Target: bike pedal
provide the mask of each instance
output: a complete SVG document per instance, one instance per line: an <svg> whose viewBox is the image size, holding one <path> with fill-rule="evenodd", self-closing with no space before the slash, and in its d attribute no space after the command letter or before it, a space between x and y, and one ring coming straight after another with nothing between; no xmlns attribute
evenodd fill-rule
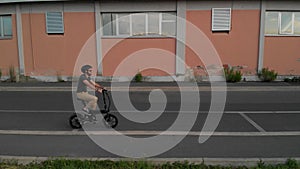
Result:
<svg viewBox="0 0 300 169"><path fill-rule="evenodd" d="M88 123L88 121L85 121L81 122L82 125L84 125Z"/></svg>
<svg viewBox="0 0 300 169"><path fill-rule="evenodd" d="M93 121L95 122L91 122L94 124L100 123L97 121Z"/></svg>

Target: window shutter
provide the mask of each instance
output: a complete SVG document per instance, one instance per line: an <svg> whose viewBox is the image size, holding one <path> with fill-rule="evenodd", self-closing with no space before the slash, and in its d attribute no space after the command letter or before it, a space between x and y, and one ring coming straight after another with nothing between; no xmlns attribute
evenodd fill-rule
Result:
<svg viewBox="0 0 300 169"><path fill-rule="evenodd" d="M64 33L64 29L63 14L62 12L47 12L46 15L46 21L47 33L50 34L60 34Z"/></svg>
<svg viewBox="0 0 300 169"><path fill-rule="evenodd" d="M212 11L212 31L230 31L231 27L231 8L213 8Z"/></svg>

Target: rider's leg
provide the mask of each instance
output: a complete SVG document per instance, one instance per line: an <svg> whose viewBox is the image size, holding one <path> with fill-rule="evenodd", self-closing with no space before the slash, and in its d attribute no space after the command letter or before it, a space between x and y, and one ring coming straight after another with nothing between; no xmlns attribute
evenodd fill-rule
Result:
<svg viewBox="0 0 300 169"><path fill-rule="evenodd" d="M94 96L90 95L90 100L87 105L88 108L92 110L96 110L98 98Z"/></svg>
<svg viewBox="0 0 300 169"><path fill-rule="evenodd" d="M84 109L88 111L88 109L95 110L96 110L97 104L97 100L99 99L95 96L91 95L86 92L80 92L82 93L77 93L77 96L78 98L87 102L86 106L82 109Z"/></svg>

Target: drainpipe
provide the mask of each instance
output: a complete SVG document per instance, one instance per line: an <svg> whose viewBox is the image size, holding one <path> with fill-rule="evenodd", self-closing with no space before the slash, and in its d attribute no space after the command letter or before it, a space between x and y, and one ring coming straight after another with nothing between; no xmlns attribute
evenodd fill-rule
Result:
<svg viewBox="0 0 300 169"><path fill-rule="evenodd" d="M177 38L176 43L176 70L175 74L178 76L181 76L185 74L185 45L186 27L185 19L186 17L186 0L177 0L177 29L176 34ZM182 41L182 42L180 41L181 39Z"/></svg>
<svg viewBox="0 0 300 169"><path fill-rule="evenodd" d="M258 66L258 70L257 70L258 72L262 70L263 66L264 54L264 44L265 36L264 38L265 26L265 18L266 4L265 0L261 0L260 9L261 10L260 13L260 27L259 44L259 51Z"/></svg>
<svg viewBox="0 0 300 169"><path fill-rule="evenodd" d="M24 75L25 73L24 56L23 47L23 41L22 24L22 20L20 6L19 4L16 4L16 19L17 35L18 52L19 64L19 73L20 75Z"/></svg>
<svg viewBox="0 0 300 169"><path fill-rule="evenodd" d="M100 32L101 24L100 3L99 1L95 1L95 17L96 33L96 47L97 63L97 74L102 76L103 70L102 60L101 43L101 30Z"/></svg>

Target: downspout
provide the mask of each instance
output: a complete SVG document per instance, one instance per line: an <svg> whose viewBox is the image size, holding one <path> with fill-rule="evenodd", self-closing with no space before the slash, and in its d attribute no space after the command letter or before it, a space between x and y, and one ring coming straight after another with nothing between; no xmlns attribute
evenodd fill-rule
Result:
<svg viewBox="0 0 300 169"><path fill-rule="evenodd" d="M177 0L177 26L176 37L177 35L176 44L176 61L175 75L178 76L183 76L185 73L185 45L186 27L186 21L185 23L186 15L186 0Z"/></svg>
<svg viewBox="0 0 300 169"><path fill-rule="evenodd" d="M101 43L101 32L100 27L101 29L101 24L100 3L99 1L95 1L95 16L96 38L96 47L97 63L97 74L102 76L103 70L102 60Z"/></svg>
<svg viewBox="0 0 300 169"><path fill-rule="evenodd" d="M21 75L25 75L25 70L24 59L23 42L22 24L22 19L20 5L18 4L16 4L16 19L17 35L18 52L19 64L19 74Z"/></svg>
<svg viewBox="0 0 300 169"><path fill-rule="evenodd" d="M261 0L260 3L260 27L259 44L259 51L258 66L257 71L259 72L261 71L263 67L264 53L264 44L265 36L264 38L265 26L265 13L266 9L265 0Z"/></svg>

